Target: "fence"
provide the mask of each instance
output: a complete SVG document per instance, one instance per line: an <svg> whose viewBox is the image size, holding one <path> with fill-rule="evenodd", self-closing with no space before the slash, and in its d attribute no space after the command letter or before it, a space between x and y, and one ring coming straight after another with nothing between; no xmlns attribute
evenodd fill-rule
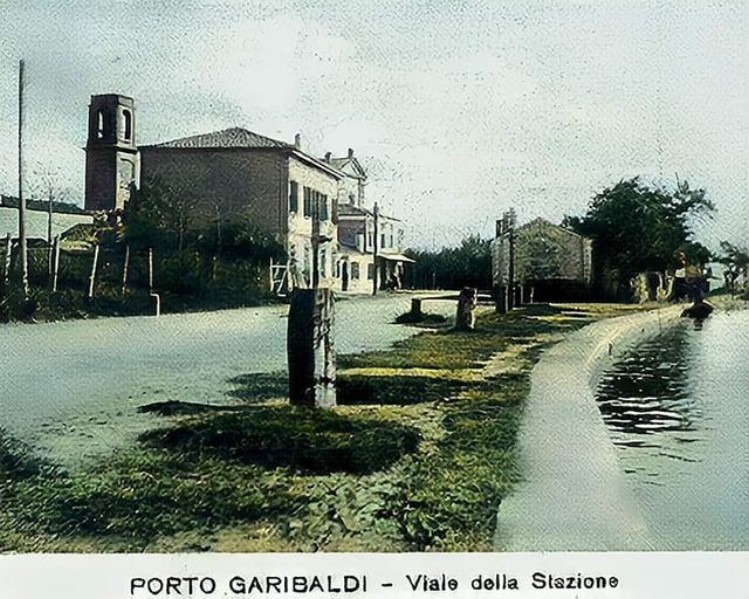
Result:
<svg viewBox="0 0 749 599"><path fill-rule="evenodd" d="M165 310L181 310L196 307L226 307L257 304L269 295L270 277L267 262L260 263L250 260L222 259L214 255L203 254L194 249L180 252L152 250L152 268L149 270L149 250L128 248L120 244L108 246L72 248L60 248L59 257L55 260L54 249L40 243L28 247L28 280L32 291L55 291L60 294L70 293L85 298L120 297L139 303L139 296L147 296L151 288L163 296ZM19 247L15 241L12 245L9 268L7 274L5 259L7 248L5 240L0 240L0 269L2 273L1 297L8 297L14 288L20 288L21 268Z"/></svg>

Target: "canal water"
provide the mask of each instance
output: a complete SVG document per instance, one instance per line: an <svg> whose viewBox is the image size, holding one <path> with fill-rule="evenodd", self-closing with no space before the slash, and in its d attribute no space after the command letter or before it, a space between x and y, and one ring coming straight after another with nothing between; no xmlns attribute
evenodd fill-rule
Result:
<svg viewBox="0 0 749 599"><path fill-rule="evenodd" d="M655 550L749 550L749 309L713 313L700 327L688 318L633 346L604 374L597 388L597 402L652 538Z"/></svg>

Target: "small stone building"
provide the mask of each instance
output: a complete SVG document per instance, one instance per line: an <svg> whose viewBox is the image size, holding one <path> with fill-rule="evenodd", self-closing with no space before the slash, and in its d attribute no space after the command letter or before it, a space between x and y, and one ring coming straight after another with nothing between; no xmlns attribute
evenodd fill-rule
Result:
<svg viewBox="0 0 749 599"><path fill-rule="evenodd" d="M585 298L590 295L592 283L592 241L566 228L554 224L541 217L516 228L498 226L497 236L492 244L493 283L495 287L508 287L511 271L514 284L524 287L526 299L532 290L534 301L559 301Z"/></svg>

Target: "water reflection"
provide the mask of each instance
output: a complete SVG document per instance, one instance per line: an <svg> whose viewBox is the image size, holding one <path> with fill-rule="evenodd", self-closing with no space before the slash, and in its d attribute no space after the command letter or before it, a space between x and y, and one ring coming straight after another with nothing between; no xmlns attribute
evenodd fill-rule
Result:
<svg viewBox="0 0 749 599"><path fill-rule="evenodd" d="M689 376L690 360L688 331L682 326L670 329L654 338L641 342L620 359L599 383L597 396L599 408L608 427L613 430L636 435L644 435L667 431L691 431L701 416L699 405L693 400ZM648 443L636 438L616 439L619 445L642 447Z"/></svg>
<svg viewBox="0 0 749 599"><path fill-rule="evenodd" d="M611 438L618 448L619 461L631 484L650 533L654 550L749 550L749 544L749 429L749 404L746 400L749 380L745 357L749 354L749 310L713 314L699 330L686 318L659 334L636 345L611 367L598 386L597 400Z"/></svg>

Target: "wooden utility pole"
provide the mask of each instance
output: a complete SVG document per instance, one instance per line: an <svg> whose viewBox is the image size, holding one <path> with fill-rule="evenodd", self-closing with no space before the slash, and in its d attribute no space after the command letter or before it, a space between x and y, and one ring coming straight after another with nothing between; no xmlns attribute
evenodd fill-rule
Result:
<svg viewBox="0 0 749 599"><path fill-rule="evenodd" d="M51 288L52 292L57 292L57 287L58 277L60 261L60 250L61 240L59 235L54 238L53 244L54 248L53 265L51 279Z"/></svg>
<svg viewBox="0 0 749 599"><path fill-rule="evenodd" d="M320 221L319 198L315 195L313 195L311 204L312 218L311 238L312 258L311 289L317 289L319 286L319 259L320 237Z"/></svg>
<svg viewBox="0 0 749 599"><path fill-rule="evenodd" d="M53 267L53 239L52 235L53 215L53 194L52 183L48 182L48 208L47 231L48 259L48 275L51 276Z"/></svg>
<svg viewBox="0 0 749 599"><path fill-rule="evenodd" d="M24 299L28 299L29 293L27 241L26 236L26 204L23 192L23 140L24 106L24 60L20 60L19 65L18 124L18 183L19 217L18 223L19 229L20 257L22 265L22 287Z"/></svg>
<svg viewBox="0 0 749 599"><path fill-rule="evenodd" d="M374 218L374 229L373 252L373 295L376 295L378 290L378 279L379 273L378 262L379 216L378 204L375 202L373 210Z"/></svg>
<svg viewBox="0 0 749 599"><path fill-rule="evenodd" d="M515 261L515 212L511 209L508 214L508 225L509 229L508 233L509 253L508 276L508 282L507 301L508 309L515 307Z"/></svg>

